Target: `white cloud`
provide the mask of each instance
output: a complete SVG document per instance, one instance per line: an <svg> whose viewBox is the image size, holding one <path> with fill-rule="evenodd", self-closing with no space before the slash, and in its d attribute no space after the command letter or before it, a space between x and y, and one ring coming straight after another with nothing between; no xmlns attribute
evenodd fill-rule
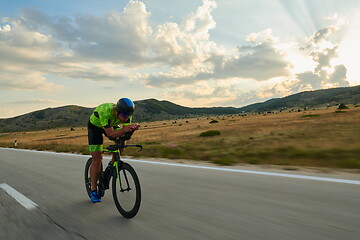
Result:
<svg viewBox="0 0 360 240"><path fill-rule="evenodd" d="M132 66L149 60L147 56L149 49L149 38L152 33L148 20L150 13L146 11L145 5L143 3L131 0L122 13L114 11L103 18L91 16L81 16L76 19L78 29L75 34L79 40L70 43L74 45L73 49L78 56L82 58L89 58L93 60L98 60L108 62L123 63L121 64Z"/></svg>
<svg viewBox="0 0 360 240"><path fill-rule="evenodd" d="M206 41L208 38L208 31L213 28L215 27L216 23L213 18L211 14L212 10L216 8L217 6L218 5L214 2L216 1L208 0L203 0L203 5L199 7L195 13L191 13L185 20L183 24L184 26L184 30L187 32L196 32L198 35L203 36Z"/></svg>
<svg viewBox="0 0 360 240"><path fill-rule="evenodd" d="M342 64L336 65L333 64L333 60L339 57L338 52L339 43L335 43L331 40L333 36L331 36L340 30L339 26L344 26L339 24L337 25L333 25L322 29L318 31L309 39L305 48L302 48L302 50L310 51L310 55L313 59L316 64L314 70L296 74L299 81L295 83L292 88L294 92L300 91L304 89L309 90L322 89L320 88L339 87L348 86L349 84L346 75L347 71L346 67Z"/></svg>
<svg viewBox="0 0 360 240"><path fill-rule="evenodd" d="M52 60L49 56L50 51L54 46L51 36L35 31L29 30L23 20L16 20L10 21L7 19L10 23L1 28L4 30L0 32L0 88L18 90L31 90L52 91L59 90L62 86L48 81L44 76L43 68L47 68L51 65Z"/></svg>
<svg viewBox="0 0 360 240"><path fill-rule="evenodd" d="M3 26L0 26L0 32L7 32L11 31L11 26L8 24L7 24Z"/></svg>
<svg viewBox="0 0 360 240"><path fill-rule="evenodd" d="M52 82L47 81L45 77L43 76L41 72L24 69L16 69L15 67L12 69L4 69L4 67L0 67L0 88L3 89L12 90L33 91L35 90L47 92L56 92L64 88L63 86Z"/></svg>
<svg viewBox="0 0 360 240"><path fill-rule="evenodd" d="M268 89L260 91L258 95L262 97L267 96L267 98L274 97L283 97L284 94L288 95L302 91L306 91L334 87L342 87L349 86L349 82L347 78L347 69L345 65L338 62L339 52L338 50L341 43L339 36L333 37L344 30L341 28L346 28L342 19L339 23L323 28L317 31L309 38L305 42L304 47L299 48L301 55L307 55L311 58L312 62L308 61L309 63L307 70L298 72L291 71L291 72L283 82L273 84L271 91ZM302 58L304 62L307 58ZM313 68L309 68L312 64Z"/></svg>
<svg viewBox="0 0 360 240"><path fill-rule="evenodd" d="M72 17L64 17L50 16L38 11L30 9L23 10L20 16L14 19L5 19L11 22L12 27L7 24L2 27L2 33L7 32L12 28L11 33L1 34L0 41L0 52L4 58L0 59L4 64L2 68L17 68L29 72L38 77L37 81L46 81L46 74L53 74L61 77L99 81L108 80L114 81L132 79L138 74L133 72L147 65L157 65L166 64L173 67L175 71L188 74L206 69L208 64L202 62L215 52L221 51L214 42L208 40L209 36L208 30L216 26L210 13L216 6L214 1L204 0L203 5L198 8L196 12L191 14L186 18L181 26L170 22L158 26L154 33L149 24L150 13L146 9L144 3L131 0L122 12L114 11L103 17L99 17L88 15L83 15ZM15 83L8 83L3 85L18 85ZM106 65L113 65L113 67L103 67ZM7 83L10 79L3 78Z"/></svg>
<svg viewBox="0 0 360 240"><path fill-rule="evenodd" d="M95 80L123 80L128 81L134 74L127 72L123 68L119 70L119 66L109 66L111 62L120 62L125 65L134 65L140 62L150 61L146 56L146 52L149 45L147 39L152 29L148 26L147 19L150 14L146 11L144 3L134 1L130 1L123 13L113 12L102 18L89 15L72 18L66 17L55 17L30 9L23 10L20 16L11 19L7 18L0 19L5 23L0 28L0 88L16 90L34 90L49 91L63 89L61 85L53 83L47 76L52 75L64 78Z"/></svg>
<svg viewBox="0 0 360 240"><path fill-rule="evenodd" d="M238 47L238 56L226 56L220 51L197 58L199 60L197 66L203 66L200 71L200 67L196 68L197 71L184 72L184 74L179 74L179 67L174 70L170 73L151 74L146 80L146 84L153 86L170 86L191 84L191 83L202 80L219 79L230 79L235 77L240 78L249 78L260 81L264 81L276 77L285 76L289 75L290 63L286 61L284 52L277 48L276 44L276 40L271 34L271 30L266 30L260 33L254 33L254 36L250 39L255 42L251 45ZM256 43L255 40L260 40L260 43Z"/></svg>
<svg viewBox="0 0 360 240"><path fill-rule="evenodd" d="M174 89L166 92L164 95L165 98L178 103L182 105L195 107L198 106L219 106L225 103L235 101L238 96L238 90L232 86L227 83L228 81L201 81L191 85L191 89L187 86L181 86Z"/></svg>
<svg viewBox="0 0 360 240"><path fill-rule="evenodd" d="M353 86L360 84L360 72L359 63L358 59L359 59L360 46L359 41L360 43L360 13L359 11L352 16L352 20L349 24L339 46L338 51L339 57L336 59L334 59L334 64L344 64L347 69L347 76L349 83Z"/></svg>

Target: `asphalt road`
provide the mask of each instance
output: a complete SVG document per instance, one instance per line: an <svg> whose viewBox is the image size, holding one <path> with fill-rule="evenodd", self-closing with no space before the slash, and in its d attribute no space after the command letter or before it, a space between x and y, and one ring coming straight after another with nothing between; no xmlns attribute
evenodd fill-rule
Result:
<svg viewBox="0 0 360 240"><path fill-rule="evenodd" d="M37 204L35 209L27 209L21 205L12 197L0 188L0 239L120 239L163 240L182 239L237 239L267 239L271 240L292 239L337 239L360 240L360 185L355 184L331 182L234 172L228 172L211 169L190 168L134 162L129 163L136 169L140 179L142 190L142 203L138 216L129 220L120 216L113 202L111 192L107 191L102 203L94 204L87 197L83 181L84 166L88 157L83 156L13 150L0 148L0 184L7 184Z"/></svg>

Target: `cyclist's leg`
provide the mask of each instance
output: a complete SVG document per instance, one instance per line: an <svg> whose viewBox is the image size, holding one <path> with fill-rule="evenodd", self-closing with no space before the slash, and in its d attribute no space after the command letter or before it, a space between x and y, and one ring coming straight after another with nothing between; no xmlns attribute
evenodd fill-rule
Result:
<svg viewBox="0 0 360 240"><path fill-rule="evenodd" d="M88 136L89 150L92 157L92 163L90 167L91 188L92 192L97 190L97 183L99 176L101 172L102 152L103 146L103 138L102 134L104 133L104 130L93 125L89 122L88 125Z"/></svg>
<svg viewBox="0 0 360 240"><path fill-rule="evenodd" d="M97 182L99 178L101 171L102 153L101 151L92 151L94 152L90 152L90 153L92 157L92 163L90 166L90 171L91 187L91 191L96 191L97 189Z"/></svg>

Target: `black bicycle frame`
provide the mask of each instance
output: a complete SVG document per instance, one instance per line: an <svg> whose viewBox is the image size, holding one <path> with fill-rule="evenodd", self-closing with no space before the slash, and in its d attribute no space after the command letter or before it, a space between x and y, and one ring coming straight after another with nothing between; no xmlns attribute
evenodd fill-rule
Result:
<svg viewBox="0 0 360 240"><path fill-rule="evenodd" d="M142 149L142 145L125 145L125 140L120 138L120 139L114 142L118 143L114 145L111 145L106 149L110 152L112 152L113 157L115 161L114 162L110 173L111 175L109 176L114 176L114 172L115 170L118 177L119 182L120 186L120 191L122 192L131 190L127 176L124 168L123 167L123 163L124 163L121 159L121 153L120 155L121 149L128 147L136 147L140 148L139 153ZM119 171L123 171L127 186L126 190L123 188L119 172ZM110 181L110 177L109 177L105 180ZM106 183L108 187L109 182L106 182Z"/></svg>

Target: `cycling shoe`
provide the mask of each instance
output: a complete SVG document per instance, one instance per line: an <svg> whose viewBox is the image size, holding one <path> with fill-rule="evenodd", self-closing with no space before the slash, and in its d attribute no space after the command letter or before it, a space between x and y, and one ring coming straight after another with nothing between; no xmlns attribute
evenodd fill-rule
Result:
<svg viewBox="0 0 360 240"><path fill-rule="evenodd" d="M91 191L90 196L91 201L94 203L101 202L101 199L98 193L96 192L98 191Z"/></svg>

